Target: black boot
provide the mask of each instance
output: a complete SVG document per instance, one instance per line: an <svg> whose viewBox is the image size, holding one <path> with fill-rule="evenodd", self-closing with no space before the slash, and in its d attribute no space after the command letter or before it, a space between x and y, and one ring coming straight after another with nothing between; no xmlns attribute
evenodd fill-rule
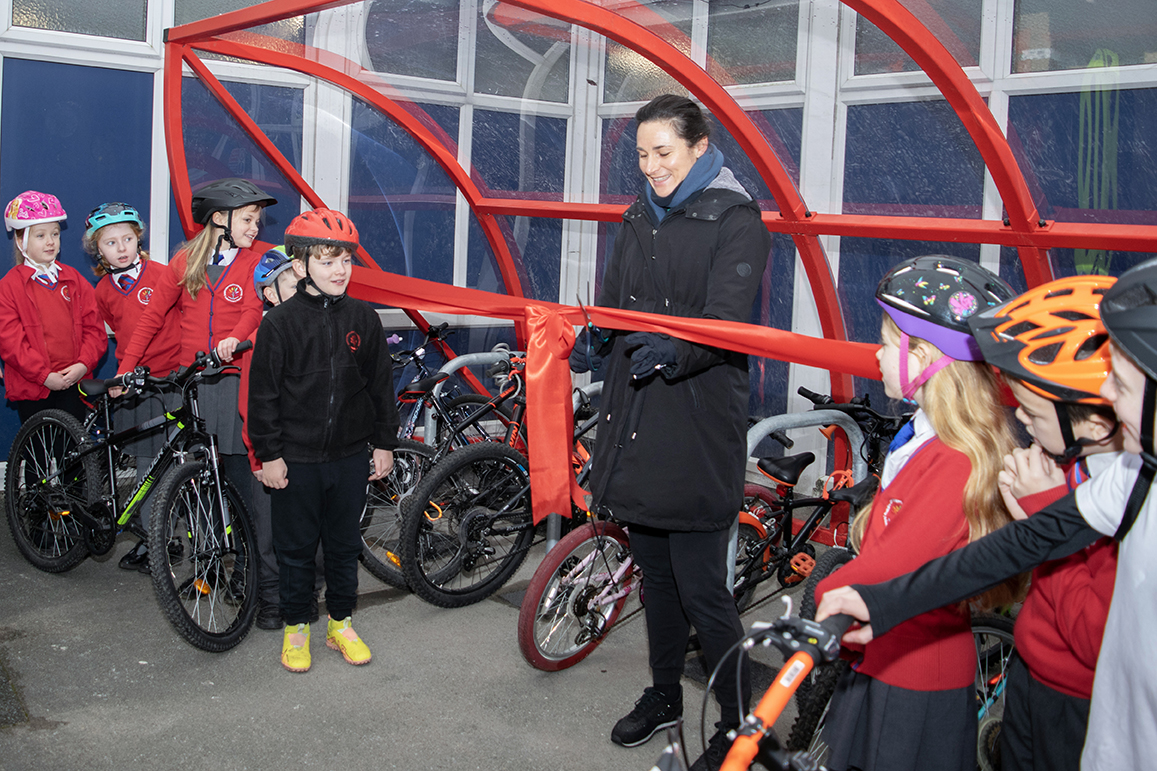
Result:
<svg viewBox="0 0 1157 771"><path fill-rule="evenodd" d="M128 552L122 557L118 563L119 568L127 570L135 570L144 573L150 573L147 544L142 539Z"/></svg>
<svg viewBox="0 0 1157 771"><path fill-rule="evenodd" d="M676 686L678 694L672 697L653 687L646 688L642 697L638 700L630 713L618 721L612 731L611 738L614 743L626 747L633 747L643 744L659 731L674 725L682 715L681 686Z"/></svg>

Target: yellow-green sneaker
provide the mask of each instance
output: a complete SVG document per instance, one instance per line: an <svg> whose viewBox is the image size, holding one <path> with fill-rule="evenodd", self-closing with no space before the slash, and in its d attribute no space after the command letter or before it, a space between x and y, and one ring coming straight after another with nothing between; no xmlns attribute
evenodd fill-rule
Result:
<svg viewBox="0 0 1157 771"><path fill-rule="evenodd" d="M284 632L281 660L283 667L292 672L307 672L311 666L310 641L310 628L309 624L286 625Z"/></svg>
<svg viewBox="0 0 1157 771"><path fill-rule="evenodd" d="M347 662L353 665L358 666L369 663L371 659L371 651L352 628L352 619L348 616L340 621L335 621L332 617L328 618L326 643L329 648L340 651Z"/></svg>

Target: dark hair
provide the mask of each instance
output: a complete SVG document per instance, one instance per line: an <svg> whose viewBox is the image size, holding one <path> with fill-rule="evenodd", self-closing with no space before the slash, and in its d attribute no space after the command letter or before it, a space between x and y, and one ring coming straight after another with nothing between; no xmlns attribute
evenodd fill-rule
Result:
<svg viewBox="0 0 1157 771"><path fill-rule="evenodd" d="M1095 415L1100 417L1111 424L1116 423L1118 419L1115 412L1111 406L1100 404L1086 404L1066 402L1067 409L1069 418L1072 423L1077 423L1086 421L1090 419Z"/></svg>
<svg viewBox="0 0 1157 771"><path fill-rule="evenodd" d="M711 123L699 106L688 98L670 94L657 96L638 110L635 117L638 124L654 121L671 121L676 134L690 146L709 136L711 132Z"/></svg>

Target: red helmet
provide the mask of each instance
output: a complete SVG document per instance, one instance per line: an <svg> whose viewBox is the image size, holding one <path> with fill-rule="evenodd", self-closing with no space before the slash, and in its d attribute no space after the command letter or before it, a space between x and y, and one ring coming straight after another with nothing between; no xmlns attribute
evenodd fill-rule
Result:
<svg viewBox="0 0 1157 771"><path fill-rule="evenodd" d="M289 249L319 245L334 246L354 251L359 247L359 237L356 227L345 215L337 211L320 207L301 214L294 218L286 228L284 235L284 244Z"/></svg>

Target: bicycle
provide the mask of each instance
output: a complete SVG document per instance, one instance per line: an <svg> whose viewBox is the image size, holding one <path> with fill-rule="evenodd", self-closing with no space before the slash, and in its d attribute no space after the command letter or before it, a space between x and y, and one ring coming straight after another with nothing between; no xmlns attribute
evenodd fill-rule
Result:
<svg viewBox="0 0 1157 771"><path fill-rule="evenodd" d="M856 450L866 462L868 477L849 487L850 471L839 471L828 477L828 484L819 496L796 497L796 487L801 475L815 460L815 455L809 452L781 457L764 457L757 462L757 468L774 486L774 496L762 493L756 485L745 486L744 507L740 515L734 594L741 612L750 606L756 587L773 576L784 589L805 580L815 565L815 543L843 546L846 542L848 518L845 513L837 519L835 514L840 504L847 503L849 508L857 508L871 499L890 440L911 415L888 416L871 409L869 396L856 397L849 403L834 403L831 398L800 387L799 393L814 403L816 409L844 412L860 426L864 443ZM790 450L793 443L779 431L771 435ZM830 427L822 432L830 441L833 432ZM807 516L800 522L795 515L798 510ZM826 518L830 522L827 528L820 526Z"/></svg>
<svg viewBox="0 0 1157 771"><path fill-rule="evenodd" d="M998 746L1007 669L1014 650L1013 619L996 613L973 613L971 623L976 649L977 666L975 684L979 725L977 755L978 768L984 771L999 768L999 761L994 761ZM828 709L837 684L849 666L848 661L837 661L832 666L817 670L804 678L797 691L798 716L791 729L786 745L789 750L803 752L817 764L826 760L828 748L822 734ZM814 620L816 607L814 592L819 582L853 559L854 555L846 549L832 548L821 556L803 588L799 616Z"/></svg>
<svg viewBox="0 0 1157 771"><path fill-rule="evenodd" d="M241 496L220 470L216 436L207 431L199 409L198 386L203 380L237 368L223 363L214 353L198 353L194 363L165 378L152 377L144 367L108 380L82 380L81 391L96 404L84 426L68 413L49 409L36 414L20 429L9 455L6 476L6 515L17 548L32 565L47 572L64 572L77 566L87 555L101 556L112 549L120 532L127 531L148 539L152 580L159 604L176 631L194 646L214 653L233 648L250 632L256 608L257 572L256 543L250 516ZM136 389L170 387L181 391L181 406L143 423L108 436L93 436L90 431L98 420L110 426L110 387ZM120 448L153 431L164 431L167 439L126 501L118 482L128 465ZM137 521L142 502L154 485L156 490L147 534ZM236 351L246 351L250 343L242 343Z"/></svg>

